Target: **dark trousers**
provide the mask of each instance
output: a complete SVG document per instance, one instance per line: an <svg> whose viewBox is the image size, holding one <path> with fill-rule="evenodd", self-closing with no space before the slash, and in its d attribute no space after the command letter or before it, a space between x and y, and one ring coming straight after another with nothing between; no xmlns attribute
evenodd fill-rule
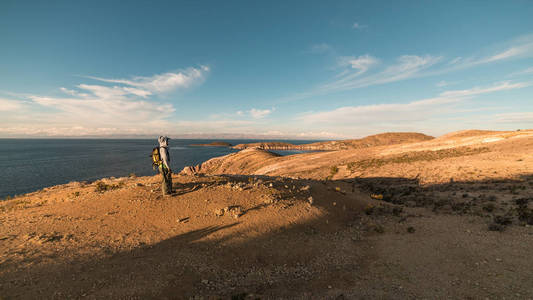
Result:
<svg viewBox="0 0 533 300"><path fill-rule="evenodd" d="M164 195L168 195L172 193L172 174L170 170L163 164L159 166L159 170L162 178L162 192Z"/></svg>

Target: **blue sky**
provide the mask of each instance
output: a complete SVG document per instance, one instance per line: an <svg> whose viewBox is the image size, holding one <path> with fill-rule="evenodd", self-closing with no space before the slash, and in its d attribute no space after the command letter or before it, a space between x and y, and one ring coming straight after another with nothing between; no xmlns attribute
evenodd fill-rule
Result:
<svg viewBox="0 0 533 300"><path fill-rule="evenodd" d="M515 130L533 127L533 3L529 1L185 1L5 1L0 1L0 137L147 137L166 134L172 137L337 139L354 138L386 131L415 131L437 136L454 130L473 129Z"/></svg>

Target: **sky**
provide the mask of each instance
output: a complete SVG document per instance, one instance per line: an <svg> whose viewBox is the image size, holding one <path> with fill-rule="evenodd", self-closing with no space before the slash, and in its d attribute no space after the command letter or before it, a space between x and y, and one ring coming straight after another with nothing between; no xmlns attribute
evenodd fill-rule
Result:
<svg viewBox="0 0 533 300"><path fill-rule="evenodd" d="M56 137L100 137L129 138L165 135L179 138L347 139L385 132L412 131L437 136L453 131L468 129L512 130L533 128L533 2L528 0L489 1L126 1L21 1L1 0L0 5L0 138Z"/></svg>

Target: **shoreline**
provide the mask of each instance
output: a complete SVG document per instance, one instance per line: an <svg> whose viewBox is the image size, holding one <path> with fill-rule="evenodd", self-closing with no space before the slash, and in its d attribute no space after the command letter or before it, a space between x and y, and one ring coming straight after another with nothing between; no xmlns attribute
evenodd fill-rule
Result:
<svg viewBox="0 0 533 300"><path fill-rule="evenodd" d="M533 143L533 131L521 134L502 133L454 136L418 142L340 151L318 152L289 156L280 156L261 149L247 149L203 162L190 173L172 174L174 195L163 197L159 175L103 178L90 182L75 182L49 187L0 203L0 282L0 293L7 298L50 298L60 296L68 298L171 298L177 294L186 298L229 298L244 294L259 298L290 298L299 297L337 298L340 294L350 298L435 298L502 297L519 293L526 298L533 296L533 281L523 280L533 267L530 251L533 246L533 212L531 194L533 190L533 159L529 152Z"/></svg>

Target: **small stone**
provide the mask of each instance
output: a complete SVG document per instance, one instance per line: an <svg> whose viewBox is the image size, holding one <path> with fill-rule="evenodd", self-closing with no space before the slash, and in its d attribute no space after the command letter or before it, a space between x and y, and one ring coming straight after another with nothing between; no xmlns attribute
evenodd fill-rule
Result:
<svg viewBox="0 0 533 300"><path fill-rule="evenodd" d="M311 186L307 185L303 187L299 190L303 191L307 191L311 188L309 187Z"/></svg>
<svg viewBox="0 0 533 300"><path fill-rule="evenodd" d="M222 209L216 209L215 211L215 215L218 216L223 216L224 214L224 210Z"/></svg>
<svg viewBox="0 0 533 300"><path fill-rule="evenodd" d="M333 202L333 206L336 206L336 202Z"/></svg>
<svg viewBox="0 0 533 300"><path fill-rule="evenodd" d="M502 262L502 259L500 258L496 258L497 263L498 262Z"/></svg>
<svg viewBox="0 0 533 300"><path fill-rule="evenodd" d="M312 196L309 196L311 197L307 197L309 198L307 199L309 204L312 205L313 205L314 200Z"/></svg>
<svg viewBox="0 0 533 300"><path fill-rule="evenodd" d="M415 228L411 226L410 225L407 229L407 232L410 233L414 233L415 232Z"/></svg>

